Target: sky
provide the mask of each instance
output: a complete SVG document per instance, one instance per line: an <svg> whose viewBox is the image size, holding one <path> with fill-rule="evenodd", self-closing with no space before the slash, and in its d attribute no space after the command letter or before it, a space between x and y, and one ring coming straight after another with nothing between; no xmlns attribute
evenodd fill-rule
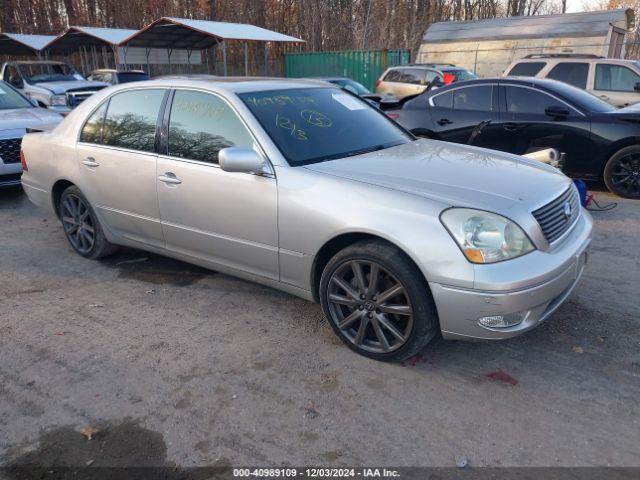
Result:
<svg viewBox="0 0 640 480"><path fill-rule="evenodd" d="M577 12L584 11L586 5L593 4L591 5L598 3L597 0L567 0L567 12Z"/></svg>

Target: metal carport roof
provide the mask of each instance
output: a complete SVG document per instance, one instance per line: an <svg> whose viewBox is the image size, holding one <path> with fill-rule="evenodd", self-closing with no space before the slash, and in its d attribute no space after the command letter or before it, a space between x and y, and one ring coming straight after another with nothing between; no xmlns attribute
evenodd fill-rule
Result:
<svg viewBox="0 0 640 480"><path fill-rule="evenodd" d="M632 9L617 9L610 10L549 15L542 15L498 18L472 21L438 22L431 25L425 33L422 43L443 43L465 41L499 40L535 38L598 36L606 36L611 25L620 22L624 23L626 29L633 28L634 14Z"/></svg>
<svg viewBox="0 0 640 480"><path fill-rule="evenodd" d="M71 26L65 32L51 40L45 47L47 51L54 53L67 53L76 51L80 47L100 47L107 46L115 49L122 41L136 33L138 30L93 27Z"/></svg>
<svg viewBox="0 0 640 480"><path fill-rule="evenodd" d="M9 55L32 55L37 54L41 51L43 47L57 37L49 35L38 35L7 33L2 33L0 36L0 54Z"/></svg>
<svg viewBox="0 0 640 480"><path fill-rule="evenodd" d="M249 41L272 42L303 43L303 40L259 27L247 24L243 24L167 17L162 17L140 30L121 42L121 44L134 47L198 50L206 49L218 43L226 41Z"/></svg>

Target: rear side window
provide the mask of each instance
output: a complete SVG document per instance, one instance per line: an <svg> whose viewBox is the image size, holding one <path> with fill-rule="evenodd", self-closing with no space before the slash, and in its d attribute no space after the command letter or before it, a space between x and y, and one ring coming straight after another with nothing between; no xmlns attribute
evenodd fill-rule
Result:
<svg viewBox="0 0 640 480"><path fill-rule="evenodd" d="M402 76L400 70L394 69L388 72L385 77L383 81L390 82L399 82Z"/></svg>
<svg viewBox="0 0 640 480"><path fill-rule="evenodd" d="M517 64L509 71L507 75L512 76L534 76L538 74L545 66L547 62L525 62Z"/></svg>
<svg viewBox="0 0 640 480"><path fill-rule="evenodd" d="M225 101L212 94L194 91L183 91L179 90L175 92L171 108L168 143L169 155L176 157L212 163L218 163L218 154L221 149L229 147L237 147L252 148L254 143L252 137L236 114Z"/></svg>
<svg viewBox="0 0 640 480"><path fill-rule="evenodd" d="M98 144L102 143L102 131L104 119L107 108L108 101L105 101L89 118L86 122L81 132L80 141L82 142Z"/></svg>
<svg viewBox="0 0 640 480"><path fill-rule="evenodd" d="M640 77L630 69L624 66L609 64L596 64L595 83L595 90L634 92L636 83L640 82Z"/></svg>
<svg viewBox="0 0 640 480"><path fill-rule="evenodd" d="M547 78L561 81L582 89L586 89L589 64L585 63L563 62L565 63L559 63L547 74Z"/></svg>
<svg viewBox="0 0 640 480"><path fill-rule="evenodd" d="M402 77L400 81L403 83L420 84L424 83L425 75L425 71L421 69L417 69L413 68L414 69L402 69Z"/></svg>
<svg viewBox="0 0 640 480"><path fill-rule="evenodd" d="M457 110L484 111L491 111L493 86L477 86L457 89L453 93L453 108Z"/></svg>
<svg viewBox="0 0 640 480"><path fill-rule="evenodd" d="M104 123L103 132L103 144L111 146L147 152L154 152L156 125L161 105L165 94L165 90L155 89L133 90L117 94L111 97Z"/></svg>

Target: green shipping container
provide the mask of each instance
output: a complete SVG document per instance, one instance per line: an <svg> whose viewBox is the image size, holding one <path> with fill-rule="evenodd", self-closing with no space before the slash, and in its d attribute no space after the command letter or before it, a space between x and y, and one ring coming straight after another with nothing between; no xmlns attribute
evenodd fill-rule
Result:
<svg viewBox="0 0 640 480"><path fill-rule="evenodd" d="M388 67L410 63L410 50L373 50L296 53L285 53L285 76L290 78L334 76L347 77L359 82L373 92L375 88L375 82Z"/></svg>

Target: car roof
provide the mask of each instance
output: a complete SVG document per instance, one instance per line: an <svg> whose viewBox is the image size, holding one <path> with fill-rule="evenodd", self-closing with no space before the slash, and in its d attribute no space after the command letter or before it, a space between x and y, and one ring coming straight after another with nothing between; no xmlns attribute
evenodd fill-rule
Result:
<svg viewBox="0 0 640 480"><path fill-rule="evenodd" d="M126 70L106 69L97 69L92 71L92 73L100 72L117 73L147 73L143 70L137 69Z"/></svg>
<svg viewBox="0 0 640 480"><path fill-rule="evenodd" d="M10 61L6 63L15 64L25 65L28 64L51 64L68 65L67 63L59 61L37 60L30 60L28 61L23 60L19 61Z"/></svg>
<svg viewBox="0 0 640 480"><path fill-rule="evenodd" d="M434 94L466 86L498 83L503 84L521 85L525 86L536 87L545 90L554 90L556 86L568 85L566 83L551 79L522 76L508 76L506 77L488 77L469 80L453 83L435 90L431 90L428 92Z"/></svg>
<svg viewBox="0 0 640 480"><path fill-rule="evenodd" d="M143 85L153 86L174 87L207 87L214 86L218 90L235 93L242 93L274 90L304 88L338 88L329 83L323 82L316 80L282 78L258 77L225 77L209 75L199 75L195 76L183 75L170 75L143 82L137 82L129 87L120 87L124 89L129 88L136 88Z"/></svg>

